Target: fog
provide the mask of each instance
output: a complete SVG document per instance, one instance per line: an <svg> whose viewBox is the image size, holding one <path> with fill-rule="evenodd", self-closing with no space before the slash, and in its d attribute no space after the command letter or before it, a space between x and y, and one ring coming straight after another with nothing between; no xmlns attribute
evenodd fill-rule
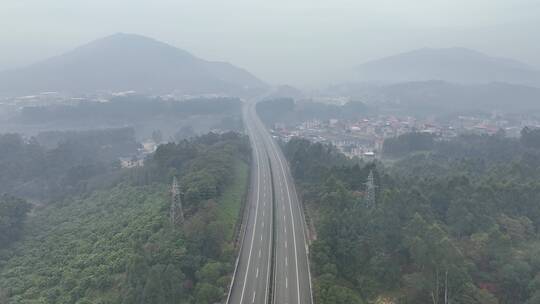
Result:
<svg viewBox="0 0 540 304"><path fill-rule="evenodd" d="M0 303L242 304L251 303L330 304L402 303L487 304L540 303L540 4L538 0L27 0L0 0Z"/></svg>
<svg viewBox="0 0 540 304"><path fill-rule="evenodd" d="M336 75L366 61L421 47L466 47L497 56L513 58L535 66L540 67L540 40L533 38L539 36L540 20L540 2L536 0L420 0L416 1L290 0L257 1L239 0L220 1L216 0L179 1L175 0L144 1L140 0L105 0L83 1L61 0L4 0L0 5L0 70L28 64L55 55L92 40L118 32L137 33L169 43L206 59L227 61L249 70L262 79L272 84L314 85L332 82Z"/></svg>

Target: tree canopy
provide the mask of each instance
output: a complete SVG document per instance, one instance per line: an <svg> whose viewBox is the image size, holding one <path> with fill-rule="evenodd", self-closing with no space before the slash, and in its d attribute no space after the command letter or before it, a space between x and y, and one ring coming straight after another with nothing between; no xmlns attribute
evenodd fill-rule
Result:
<svg viewBox="0 0 540 304"><path fill-rule="evenodd" d="M112 185L95 190L78 192L34 210L32 217L24 219L30 207L24 201L7 196L0 199L0 301L8 303L123 303L127 304L150 303L160 304L199 303L216 303L226 295L234 262L234 241L233 234L246 190L250 152L247 139L238 133L210 134L173 144L162 145L148 160L144 167L123 170ZM169 213L171 201L169 187L172 176L177 176L184 191L183 201L186 211L184 224L180 226L171 224ZM4 246L4 240L10 241L9 246Z"/></svg>
<svg viewBox="0 0 540 304"><path fill-rule="evenodd" d="M346 159L332 147L294 138L283 146L308 212L308 217L317 237L312 243L310 252L315 285L315 293L318 303L367 302L390 298L399 303L502 303L536 303L540 293L538 283L540 269L538 261L540 216L540 150L529 144L530 138L512 139L498 134L490 136L469 135L442 142L434 142L423 135L414 134L397 140L428 140L424 153L419 154L411 148L398 149L402 159L387 165L380 163L365 163L355 159ZM367 201L366 180L371 171L375 175L376 203L372 207Z"/></svg>

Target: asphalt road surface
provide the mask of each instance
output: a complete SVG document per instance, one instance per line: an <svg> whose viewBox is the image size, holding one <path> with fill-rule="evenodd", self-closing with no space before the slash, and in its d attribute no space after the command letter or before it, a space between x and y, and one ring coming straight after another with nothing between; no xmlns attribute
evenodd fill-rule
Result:
<svg viewBox="0 0 540 304"><path fill-rule="evenodd" d="M247 216L240 250L227 303L234 304L270 303L283 304L313 304L312 296L305 223L288 165L279 147L256 115L255 101L245 103L244 112L244 120L253 150L253 162Z"/></svg>

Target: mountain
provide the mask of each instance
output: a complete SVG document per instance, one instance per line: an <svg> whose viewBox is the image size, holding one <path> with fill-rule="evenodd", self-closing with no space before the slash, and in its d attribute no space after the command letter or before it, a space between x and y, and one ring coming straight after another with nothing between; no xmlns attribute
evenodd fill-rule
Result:
<svg viewBox="0 0 540 304"><path fill-rule="evenodd" d="M0 95L25 93L26 94L46 91L75 92L79 93L101 91L126 91L131 90L150 93L165 93L176 92L188 94L217 93L234 94L244 91L264 87L265 84L247 71L224 62L216 62L203 60L185 51L164 43L142 36L130 34L116 34L92 42L64 54L23 68L0 72Z"/></svg>
<svg viewBox="0 0 540 304"><path fill-rule="evenodd" d="M440 80L451 82L466 83L504 82L530 85L540 85L540 71L520 62L508 59L491 57L487 55L473 50L462 48L444 48L440 49L424 48L380 59L362 64L355 69L355 76L357 81L378 82L398 82Z"/></svg>

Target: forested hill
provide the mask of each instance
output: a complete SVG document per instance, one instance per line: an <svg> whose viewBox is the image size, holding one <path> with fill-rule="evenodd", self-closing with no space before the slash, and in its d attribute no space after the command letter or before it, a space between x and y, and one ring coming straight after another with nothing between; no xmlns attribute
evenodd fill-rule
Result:
<svg viewBox="0 0 540 304"><path fill-rule="evenodd" d="M365 164L357 160L347 160L333 148L295 138L283 146L317 237L311 245L311 259L316 303L422 303L489 304L540 303L540 182L540 130L525 129L520 140L507 138L501 135L460 137L444 143L444 147L426 147L421 154L414 151L401 153L402 160L389 167L381 164ZM375 203L371 206L366 185L369 172L373 172L375 184Z"/></svg>
<svg viewBox="0 0 540 304"><path fill-rule="evenodd" d="M73 132L56 132L53 141L51 136L39 136L35 138L26 138L19 134L0 134L0 193L5 193L44 202L95 188L97 184L101 184L105 176L115 175L119 166L117 158L134 154L141 145L136 142L134 130L130 128L117 128L115 129L92 130Z"/></svg>
<svg viewBox="0 0 540 304"><path fill-rule="evenodd" d="M419 81L440 80L458 83L478 83L501 82L534 85L539 85L540 77L540 72L532 66L510 59L493 57L474 50L462 48L442 48L438 49L424 48L364 63L356 68L357 81L402 82Z"/></svg>
<svg viewBox="0 0 540 304"><path fill-rule="evenodd" d="M0 303L216 303L226 295L235 256L233 242L234 228L239 216L247 185L248 165L251 154L247 138L235 133L227 133L222 135L210 134L185 141L163 145L146 161L144 167L124 170L115 181L94 191L68 197L36 210L15 231L18 239L9 244L0 243ZM173 227L169 217L170 197L169 186L173 176L177 176L184 196L185 223ZM1 198L1 208L8 198Z"/></svg>
<svg viewBox="0 0 540 304"><path fill-rule="evenodd" d="M273 98L262 101L257 104L257 111L261 118L266 124L271 125L278 123L296 123L300 121L312 120L347 119L356 118L367 113L371 110L365 103L353 100L343 105L327 104L309 101L296 101L290 98Z"/></svg>

